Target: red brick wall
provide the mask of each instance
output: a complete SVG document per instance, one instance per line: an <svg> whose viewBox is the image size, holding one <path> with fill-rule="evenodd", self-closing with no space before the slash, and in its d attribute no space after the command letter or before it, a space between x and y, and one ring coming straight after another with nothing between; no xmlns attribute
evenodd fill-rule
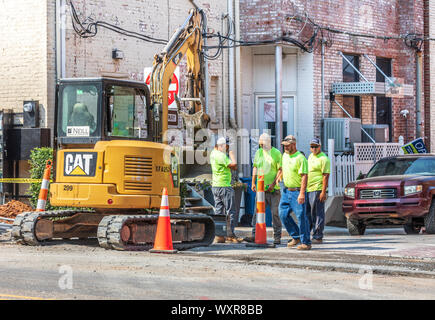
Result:
<svg viewBox="0 0 435 320"><path fill-rule="evenodd" d="M285 17L297 14L304 17L306 12L310 18L316 23L323 26L355 33L368 34L383 36L396 36L409 33L423 33L423 1L413 0L385 0L381 1L337 0L277 0L273 1L247 0L240 0L241 24L241 33L244 39L249 41L272 39L288 34L302 41L312 34L312 29L308 23L303 31L298 33L304 24ZM381 40L324 32L325 40L332 40L332 45L325 48L325 94L328 95L332 82L342 82L342 57L337 53L340 52L360 55L360 70L369 81L375 81L376 73L375 67L361 55L366 54L374 61L379 57L392 59L393 77L404 79L404 84L416 85L415 50L407 47L402 40ZM406 108L411 112L408 121L408 140L415 138L416 127L415 106L415 96L404 98L394 98L392 104L392 114L393 142L398 141L398 137L405 134L405 121L400 115L400 111ZM320 135L321 103L321 50L319 45L314 48L314 121L315 135ZM362 123L372 123L376 122L376 115L372 112L376 110L375 101L372 97L363 97L361 101L362 105ZM335 104L332 111L333 117L341 117L345 115ZM329 100L325 100L325 116L329 111ZM422 104L422 121L424 119L424 109ZM337 96L337 102L342 98ZM422 131L424 133L424 121Z"/></svg>

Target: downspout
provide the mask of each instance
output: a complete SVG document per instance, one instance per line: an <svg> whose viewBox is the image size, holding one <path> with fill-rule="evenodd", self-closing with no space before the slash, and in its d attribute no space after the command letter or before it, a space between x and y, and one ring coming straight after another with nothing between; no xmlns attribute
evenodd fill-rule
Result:
<svg viewBox="0 0 435 320"><path fill-rule="evenodd" d="M236 70L236 97L237 119L237 124L242 128L242 98L241 75L241 67L240 62L241 58L241 48L240 46L236 48L235 66ZM239 0L235 0L235 39L240 41L240 19Z"/></svg>
<svg viewBox="0 0 435 320"><path fill-rule="evenodd" d="M222 104L221 113L222 125L223 129L226 129L226 108L225 108L227 100L226 91L226 72L225 54L225 50L222 54L222 84L221 89L222 87L221 98L221 106ZM222 17L221 33L225 35L225 31L229 31L225 28L224 23L225 19L228 19L228 14L222 15Z"/></svg>
<svg viewBox="0 0 435 320"><path fill-rule="evenodd" d="M229 120L231 128L236 128L237 126L235 118L235 88L234 69L234 65L235 61L234 56L234 47L232 47L234 43L233 41L229 41L229 66L228 70L229 78ZM231 24L234 21L233 0L228 0L227 2L229 19ZM235 37L232 33L229 37Z"/></svg>
<svg viewBox="0 0 435 320"><path fill-rule="evenodd" d="M324 64L325 44L323 39L322 38L321 45L321 121L322 121L324 117L325 103L324 81Z"/></svg>
<svg viewBox="0 0 435 320"><path fill-rule="evenodd" d="M207 115L209 112L209 75L208 60L204 58L204 85L205 105L204 111ZM203 14L204 20L204 32L206 33L208 30L206 14L205 13ZM206 49L207 47L207 37L203 36L203 44Z"/></svg>
<svg viewBox="0 0 435 320"><path fill-rule="evenodd" d="M276 123L275 146L278 150L281 150L281 142L283 138L282 135L282 93L282 46L278 44L275 47L275 97L276 119L275 117Z"/></svg>
<svg viewBox="0 0 435 320"><path fill-rule="evenodd" d="M66 58L65 60L66 54L66 5L65 0L56 0L56 19L55 17L56 23L56 37L55 41L56 53L56 72L55 70L56 78L56 83L57 80L65 77L66 63Z"/></svg>
<svg viewBox="0 0 435 320"><path fill-rule="evenodd" d="M422 74L422 56L421 51L417 51L416 54L416 138L422 137L421 136L421 100L422 80L421 78Z"/></svg>

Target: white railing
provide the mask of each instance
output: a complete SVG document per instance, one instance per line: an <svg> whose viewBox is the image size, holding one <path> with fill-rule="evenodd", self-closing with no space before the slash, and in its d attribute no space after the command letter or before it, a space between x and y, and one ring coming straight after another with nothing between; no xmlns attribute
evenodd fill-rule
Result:
<svg viewBox="0 0 435 320"><path fill-rule="evenodd" d="M328 139L328 154L331 164L331 172L328 187L328 195L331 196L343 195L345 187L348 183L356 179L360 173L366 174L374 164L375 162L384 157L399 155L401 148L399 143L376 143L376 146L372 143L354 143L354 155L350 155L334 156L334 139Z"/></svg>
<svg viewBox="0 0 435 320"><path fill-rule="evenodd" d="M398 155L401 149L399 143L376 143L375 145L372 143L354 143L355 170L357 176L361 173L366 174L374 164L378 160L385 157L394 156Z"/></svg>

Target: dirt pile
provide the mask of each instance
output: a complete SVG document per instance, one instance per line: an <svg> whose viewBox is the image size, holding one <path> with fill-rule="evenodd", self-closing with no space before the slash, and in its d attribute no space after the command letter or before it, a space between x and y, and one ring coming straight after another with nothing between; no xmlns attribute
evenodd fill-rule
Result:
<svg viewBox="0 0 435 320"><path fill-rule="evenodd" d="M23 212L29 211L33 211L32 207L29 206L19 201L13 200L3 205L0 205L0 217L4 217L6 218L13 219L19 214ZM6 221L1 221L4 222Z"/></svg>

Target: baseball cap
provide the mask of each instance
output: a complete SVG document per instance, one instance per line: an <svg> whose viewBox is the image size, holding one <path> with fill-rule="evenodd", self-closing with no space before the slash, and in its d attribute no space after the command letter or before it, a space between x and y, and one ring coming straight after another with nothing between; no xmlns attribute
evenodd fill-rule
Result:
<svg viewBox="0 0 435 320"><path fill-rule="evenodd" d="M219 137L216 143L216 145L230 144L229 143L229 139L224 137Z"/></svg>
<svg viewBox="0 0 435 320"><path fill-rule="evenodd" d="M292 143L296 143L296 139L293 135L289 135L285 137L281 143L283 145L288 145Z"/></svg>
<svg viewBox="0 0 435 320"><path fill-rule="evenodd" d="M316 146L320 146L321 144L320 139L316 138L312 138L314 139L311 139L310 144L310 146L314 145Z"/></svg>

